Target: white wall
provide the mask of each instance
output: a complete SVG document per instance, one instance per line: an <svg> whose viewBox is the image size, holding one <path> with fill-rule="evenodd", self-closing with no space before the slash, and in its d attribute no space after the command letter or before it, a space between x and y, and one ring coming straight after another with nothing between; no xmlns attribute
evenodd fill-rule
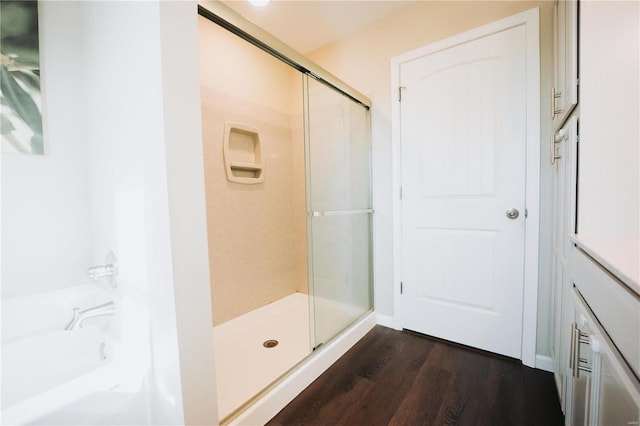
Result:
<svg viewBox="0 0 640 426"><path fill-rule="evenodd" d="M171 261L165 163L163 144L163 123L158 6L151 3L119 2L83 2L83 56L85 76L85 93L83 119L86 123L86 137L88 148L90 199L94 240L94 261L99 263L106 252L112 250L118 257L119 269L118 306L123 325L120 337L133 375L145 371L152 383L167 384L167 375L172 379L161 396L149 400L150 422L162 424L180 422L183 416L180 403L174 411L167 409L168 400L181 401L179 375L167 373L177 371L178 354L174 321L160 335L173 333L173 338L163 340L162 350L156 350L161 360L170 359L174 369L165 371L165 376L153 376L151 328L157 329L155 311L160 307L150 304L152 296L172 288ZM172 317L173 303L165 299L162 308Z"/></svg>
<svg viewBox="0 0 640 426"><path fill-rule="evenodd" d="M609 2L583 2L580 6L580 134L578 230L580 234L608 238L637 238L640 231L639 125L640 73L640 6L639 2L613 1Z"/></svg>
<svg viewBox="0 0 640 426"><path fill-rule="evenodd" d="M215 377L210 286L208 256L201 124L198 62L197 7L195 2L188 1L160 2L160 24L162 48L162 83L164 102L164 124L173 274L173 289L175 293L176 321L180 354L180 374L185 423L194 425L217 424L218 416Z"/></svg>
<svg viewBox="0 0 640 426"><path fill-rule="evenodd" d="M81 17L79 4L70 2L40 2L39 7L39 22L42 105L46 156L36 156L13 154L2 154L2 298L39 293L85 282L86 269L91 266L91 234L89 212L89 189L87 181L86 141L82 116L83 106L80 100L82 95L83 70L81 56Z"/></svg>
<svg viewBox="0 0 640 426"><path fill-rule="evenodd" d="M535 7L540 7L541 33L541 114L542 119L541 140L541 215L537 353L543 355L549 355L549 329L551 230L551 182L552 170L546 160L546 142L549 138L550 127L544 118L549 116L547 94L550 89L552 42L552 2L540 1L509 1L502 2L480 1L464 2L431 1L419 2L375 23L352 35L312 52L310 58L372 99L373 186L374 190L374 247L375 305L377 313L393 317L392 222L392 197L396 196L392 188L391 137L391 102L397 98L391 91L390 58L439 40Z"/></svg>
<svg viewBox="0 0 640 426"><path fill-rule="evenodd" d="M87 137L91 142L89 151L92 218L94 227L96 254L114 249L119 256L121 277L120 291L138 315L127 327L137 328L141 337L140 348L148 351L154 367L153 381L155 393L151 409L153 424L210 424L216 422L215 385L205 221L198 91L196 19L196 5L190 2L90 2L84 3L85 74Z"/></svg>
<svg viewBox="0 0 640 426"><path fill-rule="evenodd" d="M150 424L216 424L217 418L203 183L197 57L196 8L195 2L104 2L41 2L41 37L45 130L49 152L44 158L4 156L2 172L3 297L45 291L84 280L87 266L102 263L107 250L114 250L119 257L120 282L116 295L124 324L120 333L132 362L148 370L147 380L153 392L148 407L138 407L150 413Z"/></svg>

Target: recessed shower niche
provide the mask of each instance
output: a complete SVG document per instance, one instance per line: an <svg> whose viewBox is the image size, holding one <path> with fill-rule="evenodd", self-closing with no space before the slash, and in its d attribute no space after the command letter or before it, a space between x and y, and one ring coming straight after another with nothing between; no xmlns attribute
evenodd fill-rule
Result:
<svg viewBox="0 0 640 426"><path fill-rule="evenodd" d="M247 125L239 123L225 123L223 146L223 152L227 181L246 184L255 184L264 182L264 163L262 162L261 145L259 134L257 130Z"/></svg>

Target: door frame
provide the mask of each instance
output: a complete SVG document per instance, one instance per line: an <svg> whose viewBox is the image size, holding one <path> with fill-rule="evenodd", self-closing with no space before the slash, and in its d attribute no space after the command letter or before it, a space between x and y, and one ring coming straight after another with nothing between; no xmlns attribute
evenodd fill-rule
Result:
<svg viewBox="0 0 640 426"><path fill-rule="evenodd" d="M525 199L527 214L525 226L525 238L522 340L521 360L525 366L535 367L536 357L539 246L540 192L540 151L541 147L540 134L540 56L539 33L539 9L535 8L523 12L396 56L391 59L392 126L393 206L392 214L393 222L393 272L394 328L402 330L403 326L399 313L401 309L399 296L402 276L402 208L400 199L402 166L401 160L400 113L399 91L401 65L424 56L515 27L524 26L526 33L526 70L527 74L526 89L527 96L526 111L526 168Z"/></svg>

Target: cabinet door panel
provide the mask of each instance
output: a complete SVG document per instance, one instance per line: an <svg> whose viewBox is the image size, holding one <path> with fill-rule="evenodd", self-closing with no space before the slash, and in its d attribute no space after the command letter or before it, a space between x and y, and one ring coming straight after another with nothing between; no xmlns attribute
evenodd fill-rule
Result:
<svg viewBox="0 0 640 426"><path fill-rule="evenodd" d="M582 333L583 343L575 338L573 347L578 351L574 354L573 373L570 380L573 393L571 414L567 419L567 423L573 425L637 425L640 421L640 382L631 370L606 333L578 290L574 289L572 298L575 310L575 324ZM579 365L585 370L576 371Z"/></svg>
<svg viewBox="0 0 640 426"><path fill-rule="evenodd" d="M554 86L550 95L551 107L551 115L554 125L554 130L560 129L578 102L578 2L571 0L560 0L555 4L554 13Z"/></svg>
<svg viewBox="0 0 640 426"><path fill-rule="evenodd" d="M569 270L569 252L572 247L569 236L575 232L576 214L576 171L578 119L574 115L557 134L554 140L558 140L556 152L557 157L554 173L554 201L553 256L552 273L553 281L552 304L552 331L551 350L558 393L561 397L561 407L566 414L570 396L566 384L566 376L572 374L568 371L569 335L570 324L573 320L573 314L569 314L571 284Z"/></svg>
<svg viewBox="0 0 640 426"><path fill-rule="evenodd" d="M640 393L638 381L633 382L633 378L624 373L623 367L616 358L614 353L609 345L602 348L601 361L599 399L598 409L599 411L597 424L606 425L637 425L640 421Z"/></svg>
<svg viewBox="0 0 640 426"><path fill-rule="evenodd" d="M567 414L567 423L574 426L584 426L591 425L589 413L590 409L590 391L592 387L592 379L591 372L585 370L592 368L593 359L590 346L588 342L588 338L592 333L592 320L583 301L577 290L574 289L571 293L572 315L573 326L570 335L571 335L569 355L569 362L570 368L568 372L569 380L571 391L571 401L570 410Z"/></svg>

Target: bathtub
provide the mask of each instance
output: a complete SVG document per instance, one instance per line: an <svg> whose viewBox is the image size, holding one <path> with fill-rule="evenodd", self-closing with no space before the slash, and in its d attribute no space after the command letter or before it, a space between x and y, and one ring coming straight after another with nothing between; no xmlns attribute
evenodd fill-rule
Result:
<svg viewBox="0 0 640 426"><path fill-rule="evenodd" d="M73 307L88 307L97 305L114 299L114 294L95 284L87 284L80 286L29 296L7 299L2 302L2 377L1 419L3 424L117 424L119 418L126 419L129 424L136 418L127 407L141 406L133 402L144 397L139 388L132 391L130 386L124 386L129 378L118 355L121 351L114 335L114 317L97 317L85 322L83 328L72 331L63 330L71 317Z"/></svg>

